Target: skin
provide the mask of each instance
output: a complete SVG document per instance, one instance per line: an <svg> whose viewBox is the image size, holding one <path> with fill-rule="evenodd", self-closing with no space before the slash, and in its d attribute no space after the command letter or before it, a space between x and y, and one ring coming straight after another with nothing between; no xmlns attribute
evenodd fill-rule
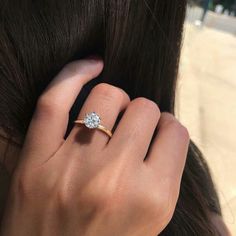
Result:
<svg viewBox="0 0 236 236"><path fill-rule="evenodd" d="M102 119L102 124L111 130L115 124L118 115L122 110L126 110L115 130L111 139L104 133L99 130L90 130L82 125L75 125L65 141L64 137L68 123L69 111L83 85L100 74L103 68L103 60L89 58L73 62L65 66L49 85L39 99L32 119L13 175L1 229L1 236L50 235L67 235L102 236L119 235L156 236L166 227L173 215L179 193L181 179L186 159L189 142L189 134L186 128L172 115L168 113L161 113L156 103L143 97L137 98L131 101L129 97L123 90L108 84L101 83L93 88L77 117L82 119L87 112L96 111ZM150 143L156 127L157 132L152 143Z"/></svg>

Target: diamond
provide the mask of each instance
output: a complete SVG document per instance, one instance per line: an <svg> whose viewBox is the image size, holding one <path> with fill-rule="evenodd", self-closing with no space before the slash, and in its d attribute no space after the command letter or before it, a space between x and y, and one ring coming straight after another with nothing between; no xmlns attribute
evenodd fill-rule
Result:
<svg viewBox="0 0 236 236"><path fill-rule="evenodd" d="M92 112L88 114L87 113L84 119L84 122L85 126L91 129L97 128L99 126L100 122L101 121L99 116L94 112Z"/></svg>

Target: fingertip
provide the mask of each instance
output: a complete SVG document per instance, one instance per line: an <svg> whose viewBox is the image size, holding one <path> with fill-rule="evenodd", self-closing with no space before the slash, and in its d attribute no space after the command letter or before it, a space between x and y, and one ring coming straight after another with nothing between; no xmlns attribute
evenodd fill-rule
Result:
<svg viewBox="0 0 236 236"><path fill-rule="evenodd" d="M82 59L75 61L71 62L66 65L63 70L65 73L67 78L70 77L74 77L79 75L80 78L85 80L92 79L98 76L101 72L103 68L104 64L102 59L90 59L84 58L86 59Z"/></svg>
<svg viewBox="0 0 236 236"><path fill-rule="evenodd" d="M77 66L77 70L81 77L85 79L85 83L90 80L95 78L102 72L104 65L104 63L102 59L101 58L93 59L95 58L92 58L88 59L83 59L79 61L78 62Z"/></svg>

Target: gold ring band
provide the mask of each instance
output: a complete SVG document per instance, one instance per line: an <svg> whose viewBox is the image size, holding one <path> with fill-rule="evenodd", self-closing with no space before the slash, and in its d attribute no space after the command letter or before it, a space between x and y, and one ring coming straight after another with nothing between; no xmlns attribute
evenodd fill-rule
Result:
<svg viewBox="0 0 236 236"><path fill-rule="evenodd" d="M98 129L102 131L107 134L111 139L112 135L112 132L108 129L102 125L99 123L101 123L101 119L97 113L95 112L90 112L85 115L84 119L78 119L74 121L74 123L79 124L84 124L87 128L92 129Z"/></svg>
<svg viewBox="0 0 236 236"><path fill-rule="evenodd" d="M112 132L110 130L99 124L96 128L102 131L107 134L111 139L112 136ZM85 121L82 119L77 119L79 120L75 120L74 123L77 124L85 124Z"/></svg>

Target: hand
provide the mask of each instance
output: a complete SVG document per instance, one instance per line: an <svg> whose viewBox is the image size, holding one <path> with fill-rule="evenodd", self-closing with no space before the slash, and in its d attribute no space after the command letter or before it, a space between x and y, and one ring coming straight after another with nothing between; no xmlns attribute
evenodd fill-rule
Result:
<svg viewBox="0 0 236 236"><path fill-rule="evenodd" d="M83 105L78 117L82 119L87 112L95 111L101 116L103 125L112 130L119 112L126 110L118 124L111 139L104 133L97 129L90 130L83 125L75 125L65 141L64 136L68 123L69 111L83 85L93 78L99 75L103 68L103 62L99 60L84 59L70 63L64 67L39 98L35 112L31 121L12 181L1 229L1 236L30 236L34 235L52 236L56 235L111 236L154 236L160 233L166 226L172 217L177 202L182 174L186 158L189 141L188 131L169 113L161 113L156 103L141 97L130 101L129 96L122 90L114 86L102 83L94 87ZM151 144L150 143L156 127L158 132Z"/></svg>

